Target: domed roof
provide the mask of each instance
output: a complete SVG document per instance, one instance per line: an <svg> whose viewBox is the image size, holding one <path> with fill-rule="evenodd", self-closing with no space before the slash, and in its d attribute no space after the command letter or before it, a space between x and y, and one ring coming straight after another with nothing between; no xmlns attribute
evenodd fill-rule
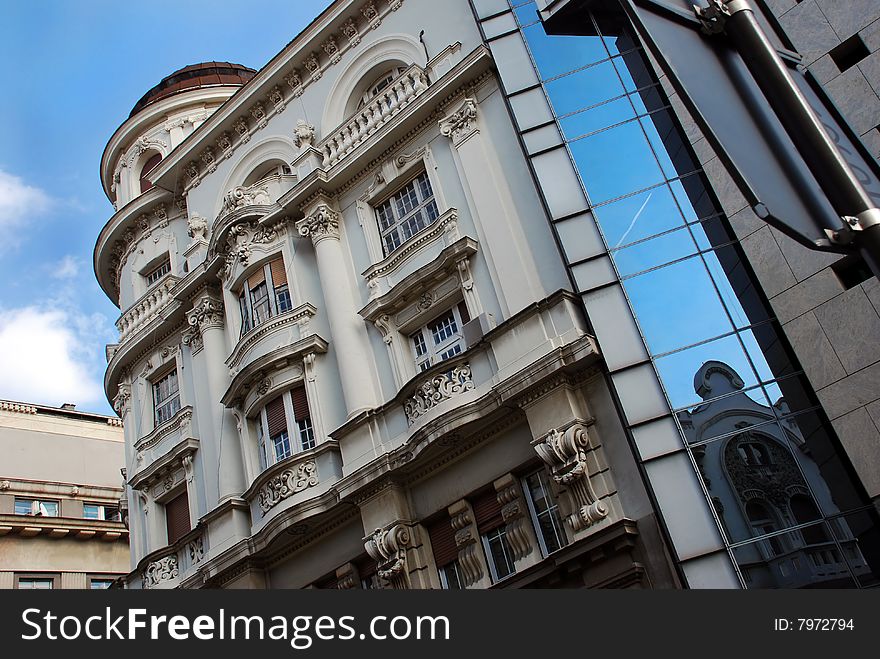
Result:
<svg viewBox="0 0 880 659"><path fill-rule="evenodd" d="M178 93L204 87L223 85L233 85L242 86L256 74L255 70L241 65L227 62L216 62L212 61L190 65L180 69L162 79L157 85L152 88L136 103L129 116L133 116L151 103Z"/></svg>

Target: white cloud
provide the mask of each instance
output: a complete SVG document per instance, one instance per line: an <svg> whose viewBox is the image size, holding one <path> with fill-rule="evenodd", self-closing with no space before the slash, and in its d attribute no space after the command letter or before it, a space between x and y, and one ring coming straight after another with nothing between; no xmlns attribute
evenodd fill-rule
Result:
<svg viewBox="0 0 880 659"><path fill-rule="evenodd" d="M25 224L28 219L45 212L51 205L51 198L41 189L28 185L20 178L0 170L0 229L4 230L13 229ZM5 245L16 245L20 240L16 234L5 232L6 240L0 243L0 252Z"/></svg>
<svg viewBox="0 0 880 659"><path fill-rule="evenodd" d="M0 398L53 405L71 402L82 408L96 407L104 402L102 382L102 366L97 343L108 330L106 318L99 314L87 315L71 309L30 306L0 311Z"/></svg>
<svg viewBox="0 0 880 659"><path fill-rule="evenodd" d="M66 255L57 263L51 266L51 274L54 278L63 280L75 278L79 273L82 261L70 255Z"/></svg>

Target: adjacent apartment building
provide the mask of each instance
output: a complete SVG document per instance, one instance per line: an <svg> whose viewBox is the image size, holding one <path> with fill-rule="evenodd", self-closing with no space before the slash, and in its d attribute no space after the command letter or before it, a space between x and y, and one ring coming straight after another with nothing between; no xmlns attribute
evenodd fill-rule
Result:
<svg viewBox="0 0 880 659"><path fill-rule="evenodd" d="M105 389L125 424L126 494L132 541L128 588L851 587L872 586L880 569L876 501L879 490L875 435L847 429L847 412L871 415L871 353L835 344L841 386L860 387L856 404L817 379L813 338L797 332L799 318L819 315L822 304L860 294L868 304L852 315L877 337L876 284L852 264L784 242L754 217L642 45L616 2L508 2L504 0L337 0L259 72L222 61L187 66L149 90L110 139L100 164L103 186L116 211L98 237L94 265L100 285L121 310L119 343L109 347ZM780 282L779 268L798 269L804 281ZM572 33L552 37L562 15ZM809 279L821 272L823 297Z"/></svg>
<svg viewBox="0 0 880 659"><path fill-rule="evenodd" d="M124 453L122 424L118 418L76 411L72 404L59 408L0 400L0 589L94 589L111 587L115 580L129 571L128 531L122 520L119 504L123 491L120 473Z"/></svg>

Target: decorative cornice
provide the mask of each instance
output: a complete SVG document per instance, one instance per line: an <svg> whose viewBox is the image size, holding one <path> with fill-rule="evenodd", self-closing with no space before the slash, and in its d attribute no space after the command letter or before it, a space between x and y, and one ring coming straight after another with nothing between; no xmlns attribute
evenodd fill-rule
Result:
<svg viewBox="0 0 880 659"><path fill-rule="evenodd" d="M231 369L236 370L241 368L241 361L250 350L265 337L279 329L293 324L300 325L300 336L307 336L311 320L317 313L317 309L308 302L289 311L273 317L252 329L239 340L226 362L227 366Z"/></svg>
<svg viewBox="0 0 880 659"><path fill-rule="evenodd" d="M193 416L193 407L187 406L178 411L174 416L165 423L155 429L149 434L135 442L134 447L136 451L140 453L149 449L161 442L164 438L178 430L182 433L186 432L189 428L191 424Z"/></svg>
<svg viewBox="0 0 880 659"><path fill-rule="evenodd" d="M37 408L33 406L29 405L5 401L0 401L0 411L14 412L23 414L36 415L37 413Z"/></svg>

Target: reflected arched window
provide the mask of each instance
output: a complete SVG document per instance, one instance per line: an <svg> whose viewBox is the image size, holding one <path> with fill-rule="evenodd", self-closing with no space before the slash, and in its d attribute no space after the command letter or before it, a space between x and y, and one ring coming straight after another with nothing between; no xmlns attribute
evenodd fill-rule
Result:
<svg viewBox="0 0 880 659"><path fill-rule="evenodd" d="M797 524L804 524L821 520L821 515L814 502L811 498L803 494L797 494L792 496L789 502L789 506L793 517ZM824 524L815 524L817 525L801 529L800 532L806 545L819 544L826 543L830 541L826 530Z"/></svg>
<svg viewBox="0 0 880 659"><path fill-rule="evenodd" d="M142 194L147 191L152 187L152 183L147 178L151 171L159 164L162 159L161 154L155 153L148 159L141 170L140 181L140 190Z"/></svg>

